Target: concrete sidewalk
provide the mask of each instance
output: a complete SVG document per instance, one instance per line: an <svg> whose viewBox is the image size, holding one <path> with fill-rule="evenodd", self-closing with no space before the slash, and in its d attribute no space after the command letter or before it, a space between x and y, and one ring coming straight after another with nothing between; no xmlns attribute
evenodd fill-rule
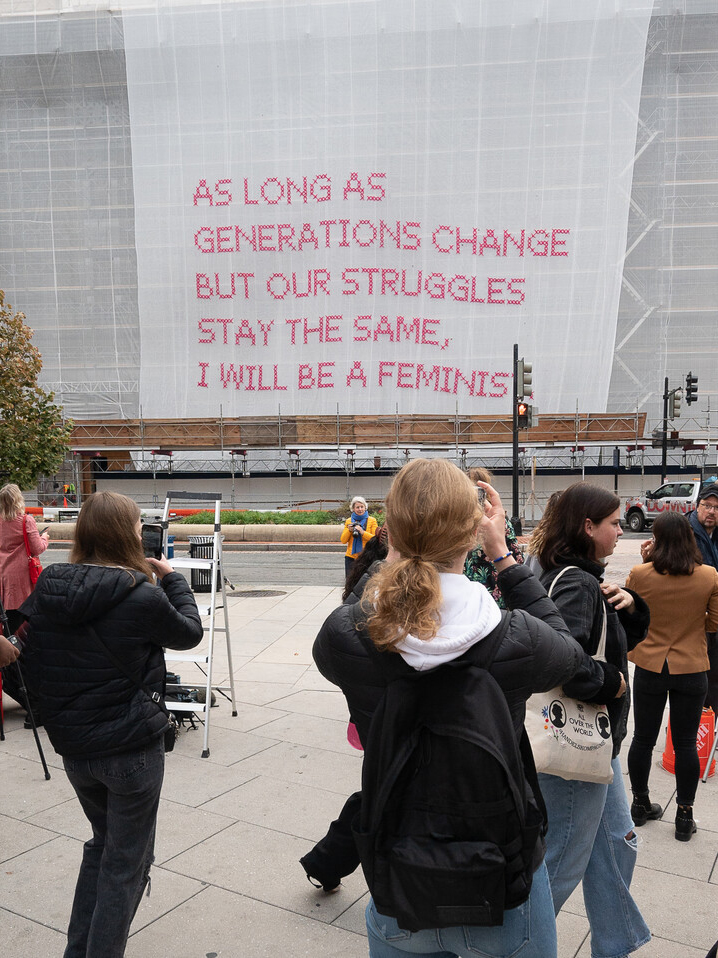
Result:
<svg viewBox="0 0 718 958"><path fill-rule="evenodd" d="M360 871L346 880L338 894L327 896L309 886L298 860L325 831L360 780L361 755L346 743L347 714L343 696L324 681L313 665L310 648L320 624L339 601L340 590L326 587L283 588L279 594L228 599L239 712L234 718L225 699L211 712L210 758L201 759L201 731L183 731L174 752L167 757L151 895L140 904L127 950L128 958L300 958L363 958L368 954L363 915L368 893ZM41 736L53 778L45 782L31 732L23 730L24 713L6 698L6 740L0 744L0 780L2 784L0 908L3 958L61 955L83 843L89 836L88 824L44 732ZM673 837L675 778L657 766L664 742L660 740L651 780L652 797L666 806L665 820L643 826L634 891L655 939L637 953L644 958L702 958L718 936L718 788L715 777L699 787L695 810L700 830L689 844L677 843ZM566 905L558 920L560 958L589 958L588 926L579 890ZM608 573L618 580L638 559L636 541L622 543ZM226 677L226 653L219 644L214 677L220 682ZM190 684L194 665L178 664L175 670Z"/></svg>

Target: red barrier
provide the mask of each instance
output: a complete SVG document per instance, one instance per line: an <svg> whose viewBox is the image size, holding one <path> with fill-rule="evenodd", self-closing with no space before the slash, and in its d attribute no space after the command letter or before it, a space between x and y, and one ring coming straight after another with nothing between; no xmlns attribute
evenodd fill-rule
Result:
<svg viewBox="0 0 718 958"><path fill-rule="evenodd" d="M704 774L707 761L713 745L715 730L715 716L712 708L703 709L697 739L697 749L700 762L700 776ZM667 738L662 760L663 768L675 775L675 755L672 740L670 722L669 718L667 733ZM715 774L715 758L711 764L708 778Z"/></svg>

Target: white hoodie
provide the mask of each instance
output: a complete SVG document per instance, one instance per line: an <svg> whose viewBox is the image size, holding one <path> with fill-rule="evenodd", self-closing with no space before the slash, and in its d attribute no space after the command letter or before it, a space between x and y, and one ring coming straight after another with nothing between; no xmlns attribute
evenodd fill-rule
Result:
<svg viewBox="0 0 718 958"><path fill-rule="evenodd" d="M461 574L449 573L440 573L442 600L440 608L440 624L437 634L429 640L423 640L409 634L396 648L407 663L418 671L429 670L458 657L470 647L488 635L500 623L501 611L486 588L480 583L471 581Z"/></svg>

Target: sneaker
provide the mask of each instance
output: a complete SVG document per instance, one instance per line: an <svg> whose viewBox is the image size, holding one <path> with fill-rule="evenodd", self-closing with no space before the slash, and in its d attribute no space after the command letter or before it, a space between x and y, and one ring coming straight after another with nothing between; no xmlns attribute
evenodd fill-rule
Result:
<svg viewBox="0 0 718 958"><path fill-rule="evenodd" d="M663 812L663 807L656 803L651 803L649 795L647 794L639 796L634 795L634 800L631 806L631 816L635 825L639 827L645 824L649 820L656 820L660 818Z"/></svg>

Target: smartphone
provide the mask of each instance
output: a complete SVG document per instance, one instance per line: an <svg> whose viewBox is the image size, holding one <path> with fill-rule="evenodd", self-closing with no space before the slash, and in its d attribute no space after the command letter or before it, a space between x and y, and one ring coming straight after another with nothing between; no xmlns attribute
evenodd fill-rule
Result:
<svg viewBox="0 0 718 958"><path fill-rule="evenodd" d="M162 526L158 524L145 523L142 527L142 540L145 557L159 559L162 557L163 533Z"/></svg>
<svg viewBox="0 0 718 958"><path fill-rule="evenodd" d="M42 530L39 531L39 534L42 535L49 529L49 526L45 526Z"/></svg>
<svg viewBox="0 0 718 958"><path fill-rule="evenodd" d="M486 498L486 491L478 486L477 490L479 503L483 506L485 502Z"/></svg>

